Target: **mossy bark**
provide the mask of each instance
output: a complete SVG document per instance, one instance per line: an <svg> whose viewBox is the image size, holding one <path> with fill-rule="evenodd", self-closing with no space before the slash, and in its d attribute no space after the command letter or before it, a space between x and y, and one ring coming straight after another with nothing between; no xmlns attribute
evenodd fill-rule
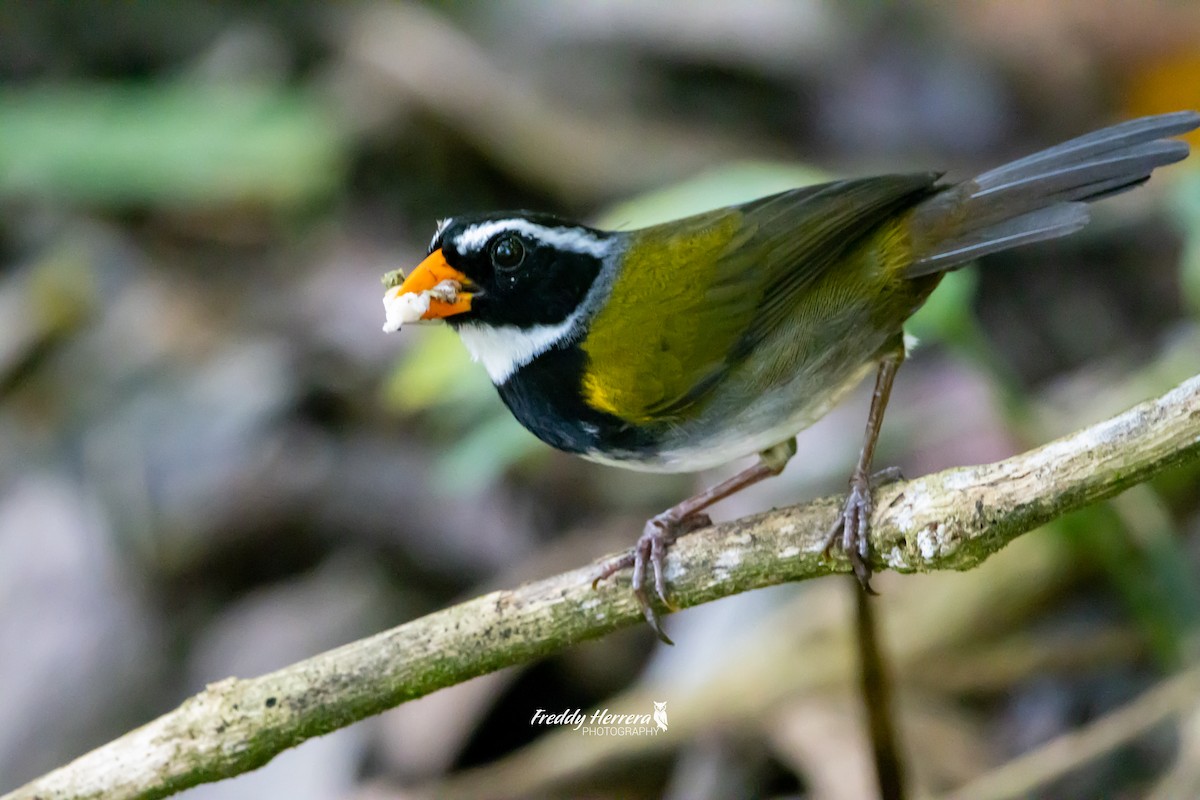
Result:
<svg viewBox="0 0 1200 800"><path fill-rule="evenodd" d="M510 665L523 663L643 620L625 577L593 587L594 565L473 599L258 678L221 680L154 721L5 796L2 800L147 800L254 769L289 747L431 692ZM1197 375L1162 396L1115 417L1004 461L984 466L958 468L881 488L877 493L871 545L876 567L907 571L971 568L1023 533L1061 515L1117 493L1169 467L1200 457L1200 379ZM825 499L740 519L683 538L671 551L666 568L674 603L685 608L751 589L848 570L846 562L822 554L822 537L840 504L839 497Z"/></svg>

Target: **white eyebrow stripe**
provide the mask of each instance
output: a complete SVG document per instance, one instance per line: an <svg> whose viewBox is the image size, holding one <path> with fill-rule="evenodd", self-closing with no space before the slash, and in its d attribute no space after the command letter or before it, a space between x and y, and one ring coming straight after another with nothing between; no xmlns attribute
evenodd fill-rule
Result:
<svg viewBox="0 0 1200 800"><path fill-rule="evenodd" d="M519 218L514 218L478 224L467 228L455 238L455 244L459 252L481 249L494 235L503 231L511 231L525 234L550 246L578 253L602 257L608 253L608 243L584 229L575 227L561 228L544 226Z"/></svg>
<svg viewBox="0 0 1200 800"><path fill-rule="evenodd" d="M429 247L430 253L434 248L434 246L441 237L446 228L453 222L453 217L447 217L442 219L438 220L435 233L431 239Z"/></svg>

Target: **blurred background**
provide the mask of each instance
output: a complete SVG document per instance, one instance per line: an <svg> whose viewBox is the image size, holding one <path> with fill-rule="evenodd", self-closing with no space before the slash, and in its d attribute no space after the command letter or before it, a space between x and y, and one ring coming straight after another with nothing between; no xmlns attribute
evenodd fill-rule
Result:
<svg viewBox="0 0 1200 800"><path fill-rule="evenodd" d="M380 274L419 262L438 217L474 210L532 207L607 225L639 225L833 176L940 167L959 178L1125 117L1200 106L1200 5L1169 0L841 3L831 0L368 3L361 2L0 2L0 793L168 710L212 680L261 673L486 591L582 564L631 544L646 518L723 475L647 476L599 467L549 450L519 428L448 331L421 327L383 336ZM849 654L850 584L831 578L744 595L667 618L675 649L639 628L450 689L292 750L255 774L190 791L188 798L378 799L423 797L862 798L874 791ZM920 797L1200 797L1200 698L1165 680L1195 663L1200 612L1200 469L1191 466L1028 535L972 573L877 577L890 662L897 675L903 746ZM995 257L948 280L912 325L924 343L900 375L877 461L914 474L1005 457L1128 407L1200 372L1200 160L1194 156L1133 193L1099 205L1082 234ZM786 474L718 507L719 519L843 490L868 408L864 389L806 434ZM667 735L607 738L529 724L536 709L649 713L652 700L668 703ZM1089 760L1040 748L1083 725L1111 734ZM1003 766L1037 752L1041 772ZM1168 692L1149 718L1139 697Z"/></svg>

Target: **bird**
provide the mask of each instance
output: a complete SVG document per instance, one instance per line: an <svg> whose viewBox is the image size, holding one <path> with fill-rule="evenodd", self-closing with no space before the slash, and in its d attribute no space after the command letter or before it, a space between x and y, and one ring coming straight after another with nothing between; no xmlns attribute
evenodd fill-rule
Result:
<svg viewBox="0 0 1200 800"><path fill-rule="evenodd" d="M524 211L469 213L441 220L418 267L385 275L385 332L412 322L442 321L455 330L472 357L483 365L507 408L525 428L554 448L608 465L651 472L698 472L757 454L755 464L649 519L632 550L599 568L597 582L632 566L631 584L644 618L667 643L655 601L672 611L664 573L664 556L677 537L709 525L708 506L779 472L797 451L796 435L825 414L873 372L875 380L861 451L850 475L848 492L826 535L826 552L840 548L866 592L872 572L868 535L872 512L873 456L894 379L906 355L904 326L948 273L989 254L1073 233L1089 222L1088 203L1140 186L1156 168L1186 159L1189 145L1176 137L1200 127L1200 112L1181 111L1122 121L955 183L935 171L889 174L814 184L636 230L602 230L549 214Z"/></svg>

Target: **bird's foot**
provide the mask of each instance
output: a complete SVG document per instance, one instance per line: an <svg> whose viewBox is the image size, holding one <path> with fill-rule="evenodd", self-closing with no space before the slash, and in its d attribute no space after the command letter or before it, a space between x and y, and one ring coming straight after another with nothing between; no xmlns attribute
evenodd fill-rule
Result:
<svg viewBox="0 0 1200 800"><path fill-rule="evenodd" d="M653 575L654 592L665 607L672 611L679 609L667 599L664 566L666 551L681 536L712 524L707 514L697 513L681 519L665 511L649 520L631 552L615 559L604 565L593 580L593 588L601 581L626 568L633 567L631 580L633 591L643 615L660 640L667 644L674 644L663 629L659 615L651 603L647 591L647 565Z"/></svg>
<svg viewBox="0 0 1200 800"><path fill-rule="evenodd" d="M869 535L871 519L874 508L872 494L873 486L891 483L904 478L898 468L890 467L871 475L856 470L850 481L850 490L842 509L825 535L823 550L827 556L834 546L838 544L848 559L854 573L865 592L872 595L876 593L869 584L872 570L868 562L869 550Z"/></svg>

